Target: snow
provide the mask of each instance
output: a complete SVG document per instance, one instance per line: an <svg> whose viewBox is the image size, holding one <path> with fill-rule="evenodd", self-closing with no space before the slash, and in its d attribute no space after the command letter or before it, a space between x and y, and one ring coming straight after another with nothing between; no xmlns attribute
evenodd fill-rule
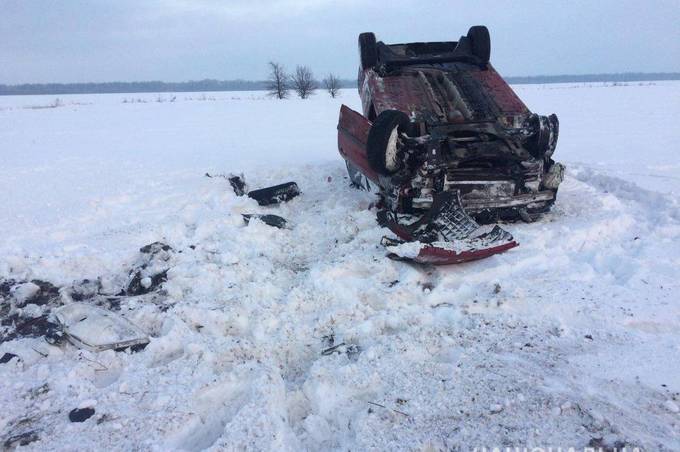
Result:
<svg viewBox="0 0 680 452"><path fill-rule="evenodd" d="M19 304L23 305L28 300L37 294L40 290L39 286L31 282L28 282L14 286L12 292L13 297L16 299Z"/></svg>
<svg viewBox="0 0 680 452"><path fill-rule="evenodd" d="M426 245L418 241L414 241L412 242L408 242L397 244L399 245L387 246L386 248L389 252L393 253L398 256L405 258L414 259L418 256L423 247Z"/></svg>
<svg viewBox="0 0 680 452"><path fill-rule="evenodd" d="M491 447L584 447L594 440L658 450L680 449L680 310L677 293L680 263L679 150L680 82L626 85L523 85L515 88L533 111L559 114L562 132L555 157L568 167L554 210L535 224L504 224L521 246L490 259L446 267L425 267L389 260L379 241L388 232L376 225L371 194L350 189L336 146L336 121L341 102L359 110L357 92L345 89L336 101L321 93L307 100L276 101L255 93L197 93L158 94L57 96L0 97L0 279L43 280L65 288L84 279L100 280L103 294L119 293L140 261L139 247L158 241L171 245L163 291L122 299L119 313L148 333L152 340L142 352L85 351L71 345L51 346L38 337L0 343L0 355L13 352L21 357L0 365L1 439L35 430L39 439L24 446L25 450L127 449L144 450L398 450ZM261 207L248 197L237 197L224 179L205 174L244 173L250 189L295 180L303 194L281 206ZM276 229L256 220L245 226L241 213L272 213L288 219L291 229ZM78 407L95 407L96 413L83 423L70 423L67 413ZM27 283L12 294L29 301L35 288Z"/></svg>
<svg viewBox="0 0 680 452"><path fill-rule="evenodd" d="M667 400L664 404L665 407L670 411L674 413L676 413L680 412L680 407L672 400Z"/></svg>

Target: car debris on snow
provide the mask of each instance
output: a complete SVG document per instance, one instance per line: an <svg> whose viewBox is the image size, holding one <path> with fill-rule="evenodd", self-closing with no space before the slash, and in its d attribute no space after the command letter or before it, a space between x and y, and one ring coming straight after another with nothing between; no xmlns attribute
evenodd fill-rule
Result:
<svg viewBox="0 0 680 452"><path fill-rule="evenodd" d="M12 353L6 352L0 358L0 364L4 364L9 362L10 361L14 358L18 358L18 355Z"/></svg>
<svg viewBox="0 0 680 452"><path fill-rule="evenodd" d="M245 181L243 174L239 175L232 175L227 178L234 191L237 196L242 196L248 192L248 187Z"/></svg>
<svg viewBox="0 0 680 452"><path fill-rule="evenodd" d="M321 355L324 356L328 356L334 354L345 354L351 359L355 358L355 356L361 352L361 348L355 344L347 344L344 342L335 345L322 350Z"/></svg>
<svg viewBox="0 0 680 452"><path fill-rule="evenodd" d="M167 270L163 270L157 273L146 275L141 270L136 272L135 272L126 290L126 295L135 296L146 294L153 290L167 280Z"/></svg>
<svg viewBox="0 0 680 452"><path fill-rule="evenodd" d="M95 409L92 407L85 407L81 408L76 408L70 411L68 416L70 421L76 423L84 422L95 414Z"/></svg>
<svg viewBox="0 0 680 452"><path fill-rule="evenodd" d="M234 192L237 196L241 196L245 195L257 201L259 205L264 206L286 202L300 195L301 192L296 182L292 181L276 185L249 191L243 174L226 176L220 175L211 175L206 172L206 177L223 177L228 180Z"/></svg>
<svg viewBox="0 0 680 452"><path fill-rule="evenodd" d="M324 348L321 352L321 356L328 356L336 354L345 354L350 361L356 361L362 350L360 346L356 344L347 343L340 339L336 338L335 334L332 333L321 338L322 340Z"/></svg>
<svg viewBox="0 0 680 452"><path fill-rule="evenodd" d="M51 308L62 305L59 289L50 283L35 279L28 282L11 280L0 281L0 333L0 343L23 337L45 337L50 343L57 343L59 339L59 326L50 319Z"/></svg>
<svg viewBox="0 0 680 452"><path fill-rule="evenodd" d="M38 432L34 430L30 430L16 434L12 434L4 440L3 444L4 450L11 450L17 446L26 446L30 444L39 440Z"/></svg>
<svg viewBox="0 0 680 452"><path fill-rule="evenodd" d="M151 243L144 246L139 249L140 253L153 255L162 251L166 252L174 250L170 245L164 244L166 243L156 241L156 242Z"/></svg>
<svg viewBox="0 0 680 452"><path fill-rule="evenodd" d="M97 352L111 349L116 350L122 350L128 348L135 350L142 348L149 343L149 338L141 329L120 315L86 303L71 303L60 308L54 313L67 339L76 346L90 351Z"/></svg>
<svg viewBox="0 0 680 452"><path fill-rule="evenodd" d="M277 215L269 214L242 214L245 223L249 224L251 219L257 219L270 226L275 227L280 229L284 229L288 228L287 220L284 218Z"/></svg>
<svg viewBox="0 0 680 452"><path fill-rule="evenodd" d="M480 225L471 218L461 206L458 194L448 196L452 200L448 210L451 217L446 220L446 225L440 221L441 228L436 232L431 229L427 232L420 233L422 239L414 241L399 240L383 237L381 242L391 254L405 260L411 260L421 263L452 263L463 262L483 258L512 248L518 245L512 235L497 225ZM406 226L400 225L389 212L383 210L378 213L378 220L380 224L390 227L401 237L416 237L418 233L411 232L423 228L428 229L431 225L431 217L425 215L416 223Z"/></svg>
<svg viewBox="0 0 680 452"><path fill-rule="evenodd" d="M152 291L159 287L163 282L167 281L167 273L169 268L167 263L171 259L171 255L174 251L172 247L162 242L155 242L146 245L139 250L142 255L140 262L130 272L130 279L124 295L133 296L143 295Z"/></svg>
<svg viewBox="0 0 680 452"><path fill-rule="evenodd" d="M302 194L297 184L297 183L291 181L286 183L250 191L247 196L257 201L259 205L264 206L286 202Z"/></svg>
<svg viewBox="0 0 680 452"><path fill-rule="evenodd" d="M465 238L450 234L469 222L466 215L483 224L504 220L532 221L552 206L565 168L552 159L557 142L559 126L557 115L543 116L532 113L490 64L490 37L486 26L474 26L456 42L388 44L376 40L374 33L362 33L359 37L360 65L358 86L363 108L363 115L342 105L338 125L338 148L345 161L352 186L368 190L374 185L379 189L382 223L403 240L428 244L417 251L418 261L442 264L463 262L503 252L517 245L510 234L498 228L503 237L496 243L490 241L482 248L475 246L462 253L450 247L464 246Z"/></svg>
<svg viewBox="0 0 680 452"><path fill-rule="evenodd" d="M161 286L167 279L167 274L174 249L163 242L154 242L139 248L140 256L129 272L127 281L124 287L116 293L102 293L102 284L100 279L85 279L75 282L70 286L58 287L49 282L35 279L30 281L0 280L0 343L27 337L43 337L48 344L57 345L61 343L67 331L65 325L72 327L72 322L67 322L68 313L77 306L81 306L80 311L88 311L92 315L86 322L84 316L82 320L94 330L101 328L100 334L111 334L109 343L100 337L91 342L86 337L80 341L79 346L94 345L94 348L106 349L111 348L117 349L126 348L137 350L144 347L149 339L133 325L127 329L121 327L129 322L111 311L119 310L122 300L146 296L145 301L159 305L161 311L167 310L169 306L162 303L164 299ZM2 359L11 359L12 353L6 353ZM93 324L94 317L99 318L99 324ZM61 319L54 314L61 311Z"/></svg>

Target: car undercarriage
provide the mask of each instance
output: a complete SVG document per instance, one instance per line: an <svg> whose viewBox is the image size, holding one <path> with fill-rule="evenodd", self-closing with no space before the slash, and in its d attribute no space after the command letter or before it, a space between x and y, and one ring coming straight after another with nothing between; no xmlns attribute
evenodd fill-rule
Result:
<svg viewBox="0 0 680 452"><path fill-rule="evenodd" d="M378 220L402 239L442 247L444 243L470 240L471 229L479 229L479 224L519 220L532 221L549 210L555 200L558 187L563 178L564 166L553 160L559 131L557 115L543 116L532 113L489 63L490 45L488 29L476 25L456 42L415 43L389 45L376 41L373 33L363 33L359 38L361 65L358 79L363 115L342 105L338 127L339 152L346 161L349 175L354 186L366 189L377 186L381 200ZM492 235L504 245L513 241L510 233Z"/></svg>

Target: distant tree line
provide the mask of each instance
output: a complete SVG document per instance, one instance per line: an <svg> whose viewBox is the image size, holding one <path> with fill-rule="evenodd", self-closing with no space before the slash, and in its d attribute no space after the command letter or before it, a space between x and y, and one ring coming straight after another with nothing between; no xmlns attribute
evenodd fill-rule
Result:
<svg viewBox="0 0 680 452"><path fill-rule="evenodd" d="M268 90L268 81L236 80L220 80L206 79L206 80L182 82L163 82L159 81L129 82L83 83L56 83L34 84L20 84L16 85L0 84L0 95L82 94L111 93L152 93L175 92L250 91L261 91ZM341 80L341 88L356 87L356 80Z"/></svg>
<svg viewBox="0 0 680 452"><path fill-rule="evenodd" d="M61 84L57 83L41 84L0 85L0 95L27 94L76 94L99 93L128 93L161 92L180 92L225 91L236 91L259 90L263 89L263 82L242 80L235 80L225 81L206 79L206 80L172 83L157 81L133 82L80 83L73 83Z"/></svg>
<svg viewBox="0 0 680 452"><path fill-rule="evenodd" d="M20 84L16 85L0 84L0 95L80 94L97 93L141 93L231 91L256 91L260 90L271 91L271 80L260 81L240 80L219 80L208 79L204 80L172 83L157 81L135 82L77 83ZM505 77L509 83L521 84L612 82L624 82L674 80L680 80L680 73L608 73L604 74L564 75ZM339 88L356 88L356 80L340 79L331 74L322 81L323 87L330 93L327 81L333 86L336 94ZM295 82L292 78L286 79L286 83ZM288 89L294 88L292 84L287 84ZM320 85L316 82L315 89Z"/></svg>
<svg viewBox="0 0 680 452"><path fill-rule="evenodd" d="M562 75L517 76L505 77L506 82L513 84L539 84L562 83L579 83L602 82L625 82L648 81L675 80L680 80L680 73L603 73L602 74Z"/></svg>
<svg viewBox="0 0 680 452"><path fill-rule="evenodd" d="M319 87L319 83L314 76L312 70L307 66L298 65L292 74L288 74L283 65L277 62L269 62L269 77L266 83L266 87L269 96L279 99L284 99L288 97L291 90L301 99L305 99L314 94ZM330 74L322 80L323 87L332 98L338 97L340 87L341 88L349 84L354 85L352 81L343 81L333 74ZM349 82L344 86L343 82Z"/></svg>

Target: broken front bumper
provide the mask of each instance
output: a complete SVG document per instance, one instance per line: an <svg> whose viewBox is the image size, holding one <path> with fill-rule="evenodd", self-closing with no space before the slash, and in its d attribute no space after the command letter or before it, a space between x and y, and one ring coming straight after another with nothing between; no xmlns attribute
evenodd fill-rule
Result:
<svg viewBox="0 0 680 452"><path fill-rule="evenodd" d="M562 182L564 175L564 166L554 161L547 172L539 174L520 180L457 180L447 181L446 190L461 192L462 202L466 210L474 216L482 212L496 211L500 212L520 209L536 213L545 211L555 202L558 185ZM522 187L520 191L518 184Z"/></svg>
<svg viewBox="0 0 680 452"><path fill-rule="evenodd" d="M555 192L551 191L542 191L542 192L522 194L513 196L489 198L463 198L463 205L468 212L479 212L485 210L507 208L530 207L528 208L541 207L555 200Z"/></svg>
<svg viewBox="0 0 680 452"><path fill-rule="evenodd" d="M483 258L506 251L519 245L511 234L498 226L481 226L470 217L463 207L458 192L441 192L436 194L431 208L420 216L398 215L385 209L378 213L378 222L388 228L402 240L390 239L384 236L382 243L394 257L421 263L444 264L460 263Z"/></svg>

